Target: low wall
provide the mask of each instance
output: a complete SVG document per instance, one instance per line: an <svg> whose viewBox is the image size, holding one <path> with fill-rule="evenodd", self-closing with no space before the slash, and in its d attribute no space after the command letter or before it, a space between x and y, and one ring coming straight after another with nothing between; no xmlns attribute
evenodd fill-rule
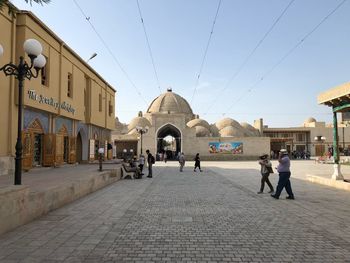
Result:
<svg viewBox="0 0 350 263"><path fill-rule="evenodd" d="M2 156L4 157L0 157L0 176L2 175L6 175L13 174L14 170L14 157L10 156Z"/></svg>
<svg viewBox="0 0 350 263"><path fill-rule="evenodd" d="M311 182L320 184L348 191L350 191L350 183L346 182L345 182L342 180L335 180L330 177L332 176L330 173L329 178L313 175L306 175L307 180Z"/></svg>
<svg viewBox="0 0 350 263"><path fill-rule="evenodd" d="M121 168L104 172L92 175L87 175L83 178L75 181L68 182L59 186L46 189L42 191L35 192L30 190L29 186L20 185L16 185L0 188L0 235L17 227L27 223L51 211L78 199L86 195L117 181L121 178Z"/></svg>

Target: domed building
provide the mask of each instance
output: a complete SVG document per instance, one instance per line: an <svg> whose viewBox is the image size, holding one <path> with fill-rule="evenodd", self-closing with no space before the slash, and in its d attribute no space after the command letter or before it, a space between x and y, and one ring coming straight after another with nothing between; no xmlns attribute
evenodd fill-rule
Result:
<svg viewBox="0 0 350 263"><path fill-rule="evenodd" d="M259 130L247 123L242 124L231 118L224 118L211 125L205 120L194 114L188 102L183 97L173 92L170 87L166 92L160 95L153 100L144 114L141 111L128 125L124 125L124 134L116 133L112 136L117 146L117 151L121 154L130 151L133 153L144 153L146 149L159 156L164 153L167 153L168 159L174 159L178 156L179 152L184 152L186 156L192 156L199 152L202 160L228 160L242 158L255 158L264 153L268 153L270 149L270 138L262 137ZM147 132L140 134L140 128L144 128ZM119 128L118 131L123 130Z"/></svg>

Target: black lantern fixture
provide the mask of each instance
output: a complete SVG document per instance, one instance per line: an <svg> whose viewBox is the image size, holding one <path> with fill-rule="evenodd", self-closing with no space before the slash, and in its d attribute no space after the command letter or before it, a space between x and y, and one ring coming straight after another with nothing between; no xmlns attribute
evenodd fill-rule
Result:
<svg viewBox="0 0 350 263"><path fill-rule="evenodd" d="M137 126L136 129L136 131L140 134L141 146L141 151L140 149L141 154L143 154L142 141L143 134L147 133L149 129L149 127L148 126L144 127Z"/></svg>

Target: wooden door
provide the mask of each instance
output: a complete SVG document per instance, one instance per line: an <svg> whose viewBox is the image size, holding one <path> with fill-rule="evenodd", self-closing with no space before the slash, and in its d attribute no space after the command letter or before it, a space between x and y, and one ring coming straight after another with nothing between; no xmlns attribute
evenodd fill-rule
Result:
<svg viewBox="0 0 350 263"><path fill-rule="evenodd" d="M58 165L63 164L64 160L63 158L64 152L64 135L60 134L56 134L55 151L55 161L56 165Z"/></svg>
<svg viewBox="0 0 350 263"><path fill-rule="evenodd" d="M55 135L53 134L44 134L43 139L43 166L53 166L55 161Z"/></svg>
<svg viewBox="0 0 350 263"><path fill-rule="evenodd" d="M316 144L318 145L315 145L315 155L318 156L323 156L325 153L325 145L320 144Z"/></svg>
<svg viewBox="0 0 350 263"><path fill-rule="evenodd" d="M69 158L68 162L71 164L75 163L76 161L76 137L69 137Z"/></svg>
<svg viewBox="0 0 350 263"><path fill-rule="evenodd" d="M22 169L27 171L31 169L32 168L33 156L33 143L34 139L33 137L33 133L27 131L27 132L22 131L22 147L23 145L22 154Z"/></svg>

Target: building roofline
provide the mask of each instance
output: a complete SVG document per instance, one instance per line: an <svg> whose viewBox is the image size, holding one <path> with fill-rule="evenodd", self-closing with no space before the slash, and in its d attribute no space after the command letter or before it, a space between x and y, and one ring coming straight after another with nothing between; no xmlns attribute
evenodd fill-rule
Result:
<svg viewBox="0 0 350 263"><path fill-rule="evenodd" d="M93 68L83 59L71 48L55 33L42 21L33 13L31 11L25 10L19 10L16 6L16 13L18 14L22 14L27 15L30 17L37 23L49 34L62 45L70 52L85 66L95 74L111 89L115 92L117 92L116 91L111 84L110 84Z"/></svg>
<svg viewBox="0 0 350 263"><path fill-rule="evenodd" d="M318 104L326 104L327 106L331 106L335 105L335 106L339 105L342 100L350 101L350 95L349 97L350 92L350 82L347 82L332 88L319 94L317 98Z"/></svg>
<svg viewBox="0 0 350 263"><path fill-rule="evenodd" d="M288 128L263 128L263 132L279 132L288 131L303 132L307 132L311 130L311 128L315 128L313 127L290 127Z"/></svg>

